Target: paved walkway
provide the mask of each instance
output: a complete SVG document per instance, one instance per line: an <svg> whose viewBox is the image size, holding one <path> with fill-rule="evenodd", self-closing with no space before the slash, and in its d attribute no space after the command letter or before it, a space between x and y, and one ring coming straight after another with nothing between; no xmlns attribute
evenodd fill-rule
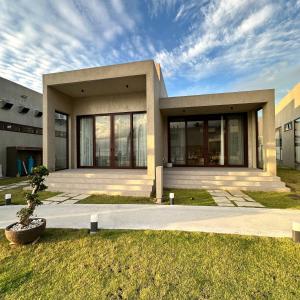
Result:
<svg viewBox="0 0 300 300"><path fill-rule="evenodd" d="M70 193L62 193L44 200L42 202L47 205L64 204L74 204L79 201L85 199L91 195L86 194Z"/></svg>
<svg viewBox="0 0 300 300"><path fill-rule="evenodd" d="M229 207L236 207L234 206L241 207L264 207L263 205L257 202L249 196L238 190L231 191L217 190L208 190L212 197L218 206Z"/></svg>
<svg viewBox="0 0 300 300"><path fill-rule="evenodd" d="M224 207L183 206L179 205L170 206L158 205L111 205L107 204L99 205L69 205L62 204L58 205L46 205L38 207L37 212L38 216L47 218L47 227L58 228L89 228L90 214L99 213L99 227L109 229L140 229L163 230L175 230L209 232L264 236L279 237L291 237L292 222L300 222L300 211L292 210L268 209L264 208ZM20 206L2 206L0 209L0 229L16 221L15 213L20 209Z"/></svg>
<svg viewBox="0 0 300 300"><path fill-rule="evenodd" d="M0 186L0 191L2 191L12 189L28 186L29 186L29 182L27 181L22 181L20 182L11 184L1 185Z"/></svg>

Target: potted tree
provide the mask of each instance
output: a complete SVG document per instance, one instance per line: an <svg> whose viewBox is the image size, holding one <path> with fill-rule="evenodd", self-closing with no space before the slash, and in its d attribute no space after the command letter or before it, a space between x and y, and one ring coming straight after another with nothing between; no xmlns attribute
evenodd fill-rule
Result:
<svg viewBox="0 0 300 300"><path fill-rule="evenodd" d="M40 236L44 231L46 227L46 220L43 218L34 218L32 217L36 207L42 203L39 199L39 192L46 189L48 187L44 184L45 176L49 175L48 169L44 166L38 166L32 169L32 174L28 176L32 191L25 194L25 197L27 201L27 206L23 208L17 212L17 217L19 218L19 222L14 223L6 227L5 231L5 235L8 240L13 244L26 244L38 240Z"/></svg>

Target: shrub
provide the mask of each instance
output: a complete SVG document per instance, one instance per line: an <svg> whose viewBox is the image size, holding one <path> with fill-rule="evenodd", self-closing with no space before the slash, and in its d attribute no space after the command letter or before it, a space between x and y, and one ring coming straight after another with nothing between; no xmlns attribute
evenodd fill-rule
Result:
<svg viewBox="0 0 300 300"><path fill-rule="evenodd" d="M27 201L27 207L22 208L22 209L17 212L17 216L19 219L20 224L24 226L28 226L31 222L30 218L33 214L36 207L37 206L42 204L43 203L39 200L39 196L37 192L45 190L47 187L44 183L45 179L46 178L44 177L49 175L49 171L46 167L41 165L36 167L32 169L32 174L28 176L32 189L32 193L27 193L26 192L25 197Z"/></svg>

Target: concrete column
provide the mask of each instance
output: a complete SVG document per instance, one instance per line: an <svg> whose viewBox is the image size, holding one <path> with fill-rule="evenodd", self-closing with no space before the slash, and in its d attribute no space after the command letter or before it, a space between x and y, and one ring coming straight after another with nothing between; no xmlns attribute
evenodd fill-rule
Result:
<svg viewBox="0 0 300 300"><path fill-rule="evenodd" d="M248 120L247 125L248 123L248 167L251 168L255 168L257 167L256 148L257 147L256 142L256 115L255 117L256 112L255 111L251 111L247 113Z"/></svg>
<svg viewBox="0 0 300 300"><path fill-rule="evenodd" d="M275 135L275 107L274 100L269 100L263 107L263 136L264 166L264 170L270 174L271 175L276 176L276 158Z"/></svg>
<svg viewBox="0 0 300 300"><path fill-rule="evenodd" d="M156 199L157 203L162 203L163 193L163 166L157 166L156 169Z"/></svg>

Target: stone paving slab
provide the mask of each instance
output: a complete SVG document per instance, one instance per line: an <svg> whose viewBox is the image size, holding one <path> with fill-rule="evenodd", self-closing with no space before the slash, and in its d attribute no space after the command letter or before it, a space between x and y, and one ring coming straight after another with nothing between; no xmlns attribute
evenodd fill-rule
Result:
<svg viewBox="0 0 300 300"><path fill-rule="evenodd" d="M91 195L87 194L81 194L75 197L72 197L73 200L82 200L87 198Z"/></svg>
<svg viewBox="0 0 300 300"><path fill-rule="evenodd" d="M60 196L72 198L81 195L78 193L64 193L59 195Z"/></svg>
<svg viewBox="0 0 300 300"><path fill-rule="evenodd" d="M257 202L253 202L241 201L235 201L236 205L240 207L264 207L263 205Z"/></svg>
<svg viewBox="0 0 300 300"><path fill-rule="evenodd" d="M69 197L65 197L61 196L57 195L59 196L55 196L45 199L48 201L50 201L61 202L69 199Z"/></svg>
<svg viewBox="0 0 300 300"><path fill-rule="evenodd" d="M71 200L67 200L62 203L65 204L76 204L74 203L78 202L78 200L74 200L70 199Z"/></svg>

